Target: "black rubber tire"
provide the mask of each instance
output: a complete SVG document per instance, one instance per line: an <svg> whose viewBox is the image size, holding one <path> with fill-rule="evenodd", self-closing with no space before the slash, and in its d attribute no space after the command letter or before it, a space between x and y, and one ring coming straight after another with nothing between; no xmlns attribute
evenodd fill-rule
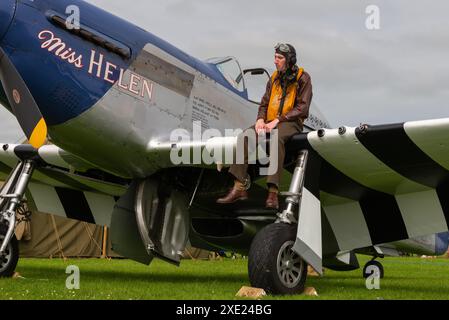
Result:
<svg viewBox="0 0 449 320"><path fill-rule="evenodd" d="M297 226L280 223L275 223L267 226L258 232L252 242L249 253L248 260L248 271L250 282L253 287L264 289L268 294L279 295L286 295L299 294L303 292L307 275L307 263L295 254L300 260L300 272L298 272L298 281L293 283L293 287L286 286L282 281L278 273L278 266L279 252L288 242L295 242ZM290 246L286 246L285 250L293 253Z"/></svg>
<svg viewBox="0 0 449 320"><path fill-rule="evenodd" d="M384 277L384 269L382 265L379 261L374 260L370 260L372 261L367 262L364 267L363 270L363 276L365 279L369 277L372 273L368 273L367 270L368 266L372 265L378 268L379 270L380 278L383 279Z"/></svg>
<svg viewBox="0 0 449 320"><path fill-rule="evenodd" d="M18 241L15 236L14 234L6 250L7 254L10 255L8 259L5 258L0 256L0 278L3 278L12 277L15 271L18 262L19 256L19 250Z"/></svg>

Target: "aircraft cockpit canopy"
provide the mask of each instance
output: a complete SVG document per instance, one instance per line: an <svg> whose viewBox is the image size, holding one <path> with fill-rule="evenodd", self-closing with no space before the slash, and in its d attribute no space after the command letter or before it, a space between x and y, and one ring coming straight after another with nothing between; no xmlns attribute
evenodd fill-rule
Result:
<svg viewBox="0 0 449 320"><path fill-rule="evenodd" d="M219 72L223 75L226 80L230 84L236 89L241 92L245 91L245 86L242 69L241 69L240 65L235 57L227 56L229 57L218 57L207 59L206 62L215 65Z"/></svg>

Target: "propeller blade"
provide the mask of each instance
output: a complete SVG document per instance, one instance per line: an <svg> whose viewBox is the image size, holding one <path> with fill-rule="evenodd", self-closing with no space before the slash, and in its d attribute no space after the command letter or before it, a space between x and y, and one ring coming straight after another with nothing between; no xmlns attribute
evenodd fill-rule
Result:
<svg viewBox="0 0 449 320"><path fill-rule="evenodd" d="M21 76L9 58L0 47L0 80L9 102L16 117L30 144L35 148L39 148L45 143L47 135L47 126L33 97Z"/></svg>

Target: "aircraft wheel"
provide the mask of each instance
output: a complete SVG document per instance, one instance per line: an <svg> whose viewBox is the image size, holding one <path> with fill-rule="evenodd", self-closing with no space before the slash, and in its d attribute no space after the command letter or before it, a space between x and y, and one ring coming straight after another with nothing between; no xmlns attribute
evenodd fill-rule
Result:
<svg viewBox="0 0 449 320"><path fill-rule="evenodd" d="M296 237L296 225L290 225L282 223L275 223L267 226L257 233L250 246L248 269L250 281L253 287L264 289L267 293L277 295L298 294L303 292L307 275L307 263L298 255L292 250Z"/></svg>
<svg viewBox="0 0 449 320"><path fill-rule="evenodd" d="M12 277L16 268L19 257L19 251L18 242L14 234L5 251L3 254L0 254L0 277ZM4 235L0 235L0 240L4 240Z"/></svg>
<svg viewBox="0 0 449 320"><path fill-rule="evenodd" d="M367 262L364 267L363 270L363 277L366 278L373 274L373 269L376 274L379 274L379 278L384 278L384 269L382 265L379 261L374 260L370 260L372 261ZM368 267L371 266L372 266L370 271L368 273Z"/></svg>

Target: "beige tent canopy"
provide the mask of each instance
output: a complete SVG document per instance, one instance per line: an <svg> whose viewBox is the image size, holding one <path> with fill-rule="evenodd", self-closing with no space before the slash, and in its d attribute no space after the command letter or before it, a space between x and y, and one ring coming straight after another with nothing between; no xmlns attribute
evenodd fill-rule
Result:
<svg viewBox="0 0 449 320"><path fill-rule="evenodd" d="M21 257L30 257L47 258L58 257L62 258L69 257L96 257L117 256L111 249L111 247L107 240L107 228L94 225L83 222L37 212L33 212L32 217L30 222L23 222L19 223L16 229L16 235L19 241L20 251Z"/></svg>
<svg viewBox="0 0 449 320"><path fill-rule="evenodd" d="M20 251L20 257L47 258L88 257L120 257L111 249L111 245L108 235L108 228L57 216L36 212L32 212L31 221L20 222L16 229L16 235L19 241ZM191 259L209 259L209 251L189 247L184 251L184 258Z"/></svg>

